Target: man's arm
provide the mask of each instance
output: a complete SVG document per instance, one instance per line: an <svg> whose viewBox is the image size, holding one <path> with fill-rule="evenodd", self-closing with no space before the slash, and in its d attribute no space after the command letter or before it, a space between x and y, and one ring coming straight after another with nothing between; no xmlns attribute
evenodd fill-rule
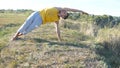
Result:
<svg viewBox="0 0 120 68"><path fill-rule="evenodd" d="M88 13L81 10L69 8L62 8L67 11L78 12L82 12L84 14L88 15Z"/></svg>
<svg viewBox="0 0 120 68"><path fill-rule="evenodd" d="M61 41L60 31L59 26L59 22L57 20L55 23L55 27L57 35L59 41Z"/></svg>
<svg viewBox="0 0 120 68"><path fill-rule="evenodd" d="M88 15L88 13L81 10L69 8L67 8L55 7L60 10L64 10L74 12L80 12L84 14Z"/></svg>

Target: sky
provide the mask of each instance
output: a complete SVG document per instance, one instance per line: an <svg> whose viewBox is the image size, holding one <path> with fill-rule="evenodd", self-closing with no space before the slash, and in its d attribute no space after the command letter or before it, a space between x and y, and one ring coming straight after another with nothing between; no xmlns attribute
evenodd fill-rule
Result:
<svg viewBox="0 0 120 68"><path fill-rule="evenodd" d="M99 15L103 15L105 14L115 16L120 16L120 0L0 0L0 9L15 9L13 10L20 9L28 9L37 10L37 11L47 7L65 7L77 9L87 12L90 14Z"/></svg>

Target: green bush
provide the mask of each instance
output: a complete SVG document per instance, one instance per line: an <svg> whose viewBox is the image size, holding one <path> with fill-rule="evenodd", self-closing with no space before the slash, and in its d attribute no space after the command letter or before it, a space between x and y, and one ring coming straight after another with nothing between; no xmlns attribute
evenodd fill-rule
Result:
<svg viewBox="0 0 120 68"><path fill-rule="evenodd" d="M107 29L101 29L98 34L98 37L96 37L97 42L99 42L95 47L95 52L101 56L102 56L106 59L103 60L107 63L108 63L109 66L113 68L119 68L120 63L119 59L120 61L119 55L120 57L120 34L119 30L115 29L116 28L109 29L105 28Z"/></svg>

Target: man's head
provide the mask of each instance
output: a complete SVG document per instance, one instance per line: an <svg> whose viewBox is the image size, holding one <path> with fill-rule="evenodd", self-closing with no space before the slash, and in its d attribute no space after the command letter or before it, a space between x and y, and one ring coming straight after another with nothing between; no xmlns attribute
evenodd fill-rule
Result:
<svg viewBox="0 0 120 68"><path fill-rule="evenodd" d="M58 15L62 18L65 19L67 18L69 14L68 14L66 10L60 10Z"/></svg>

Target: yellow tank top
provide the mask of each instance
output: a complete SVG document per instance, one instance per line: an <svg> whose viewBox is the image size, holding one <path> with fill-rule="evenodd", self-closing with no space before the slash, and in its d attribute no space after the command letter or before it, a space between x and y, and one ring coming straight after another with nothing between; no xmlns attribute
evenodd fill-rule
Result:
<svg viewBox="0 0 120 68"><path fill-rule="evenodd" d="M43 23L42 21L43 24L47 23L56 22L54 21L59 21L60 17L58 16L59 10L54 7L52 8L46 8L40 11L40 14L42 18Z"/></svg>

